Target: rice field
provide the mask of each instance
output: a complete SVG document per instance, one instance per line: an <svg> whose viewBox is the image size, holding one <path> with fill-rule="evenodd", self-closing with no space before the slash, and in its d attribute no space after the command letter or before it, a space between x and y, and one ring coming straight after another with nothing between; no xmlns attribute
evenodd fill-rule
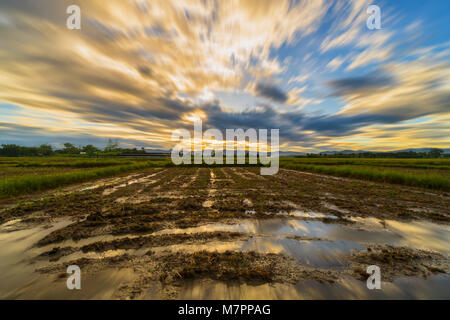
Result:
<svg viewBox="0 0 450 320"><path fill-rule="evenodd" d="M76 158L69 158L0 158L0 198L9 197L43 191L68 185L112 176L155 166L167 165L168 161L164 159L142 160L117 159L111 160L96 159L80 160Z"/></svg>
<svg viewBox="0 0 450 320"><path fill-rule="evenodd" d="M58 157L50 157L48 158L0 158L0 198L4 198L48 190L73 184L109 177L150 167L169 167L174 166L169 159L139 159L99 158L101 159ZM450 191L450 159L326 159L281 157L280 162L280 168L310 172L335 176L415 187L440 191ZM206 165L198 165L202 167L209 167Z"/></svg>
<svg viewBox="0 0 450 320"><path fill-rule="evenodd" d="M285 168L273 176L260 176L260 168L249 166L169 166L161 160L160 165L143 163L123 166L124 172L116 172L117 165L85 170L92 173L101 170L112 170L107 177L86 177L87 181L69 186L53 188L41 195L13 197L0 210L0 276L0 299L88 299L291 299L450 298L450 268L448 264L450 227L450 197L444 192L396 184L338 177ZM381 293L366 289L367 265L380 265L383 280ZM78 265L82 271L83 290L70 291L66 289L67 265Z"/></svg>
<svg viewBox="0 0 450 320"><path fill-rule="evenodd" d="M388 183L445 191L450 191L450 159L440 159L436 160L432 159L320 159L298 158L281 158L280 167L297 170L301 170L323 174Z"/></svg>

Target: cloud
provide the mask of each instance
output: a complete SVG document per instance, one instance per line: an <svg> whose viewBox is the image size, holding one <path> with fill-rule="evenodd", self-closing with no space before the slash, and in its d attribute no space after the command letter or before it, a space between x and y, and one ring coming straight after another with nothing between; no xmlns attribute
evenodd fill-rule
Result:
<svg viewBox="0 0 450 320"><path fill-rule="evenodd" d="M375 72L364 76L347 78L343 78L329 81L328 84L332 89L334 94L338 96L344 96L362 92L367 92L373 90L379 90L394 85L395 81L390 75L379 72Z"/></svg>
<svg viewBox="0 0 450 320"><path fill-rule="evenodd" d="M77 0L82 10L82 30L69 30L65 27L66 9L74 1L64 0L0 0L0 100L21 108L7 114L0 110L3 122L2 140L38 141L31 136L53 137L102 140L107 136L141 144L169 147L172 129L193 127L184 116L199 109L206 113L205 126L222 128L280 128L283 142L290 147L320 148L326 145L351 143L340 139L368 134L370 139L384 141L372 128L391 132L404 121L428 115L441 119L449 110L448 57L442 47L432 46L425 53L415 46L408 58L398 55L398 34L392 28L370 32L365 28L366 10L370 0L302 0L294 1L250 0L228 1L178 0L110 0L106 6L102 1ZM430 126L422 126L424 138L434 132ZM215 101L221 94L235 96L227 101ZM339 71L339 78L330 78L329 70ZM262 105L260 96L273 105Z"/></svg>
<svg viewBox="0 0 450 320"><path fill-rule="evenodd" d="M140 139L124 138L114 134L114 132L102 135L98 132L93 132L89 133L76 130L64 129L55 130L54 128L49 128L41 126L33 126L1 122L0 123L0 144L15 144L27 146L38 146L42 144L49 144L55 147L61 147L62 143L69 142L75 145L83 145L92 144L102 148L106 143L109 138L113 138L120 137L119 143L121 147L140 146L148 148L159 148L161 144L154 144L144 139Z"/></svg>
<svg viewBox="0 0 450 320"><path fill-rule="evenodd" d="M283 71L276 58L270 57L270 51L318 29L329 4L324 0L291 2L287 1L249 0L220 2L155 0L149 1L109 1L107 6L94 1L79 0L82 16L82 30L69 30L65 27L66 9L73 2L60 0L18 1L5 0L0 2L0 10L8 23L2 23L0 55L1 84L0 101L49 113L60 111L71 113L85 125L110 125L130 130L155 130L164 135L172 128L183 125L182 114L195 108L195 101L178 99L182 96L195 97L207 91L230 90L243 90L262 77L270 77ZM275 87L260 86L261 94L281 102L287 101L287 94Z"/></svg>
<svg viewBox="0 0 450 320"><path fill-rule="evenodd" d="M302 123L302 130L311 130L330 137L339 137L357 133L360 128L375 124L389 124L396 123L403 120L402 116L390 115L368 114L363 114L361 115L346 116L344 115L320 116L307 118L306 117Z"/></svg>
<svg viewBox="0 0 450 320"><path fill-rule="evenodd" d="M327 67L332 71L336 71L345 61L345 59L338 57L336 57L327 64Z"/></svg>
<svg viewBox="0 0 450 320"><path fill-rule="evenodd" d="M450 84L448 76L450 69L450 63L434 59L431 55L430 58L414 61L391 63L384 66L376 72L363 77L335 80L330 83L336 94L342 97L345 102L345 107L340 110L339 114L351 115L362 114L378 114L398 116L405 120L427 115L448 113L450 109Z"/></svg>
<svg viewBox="0 0 450 320"><path fill-rule="evenodd" d="M288 95L279 88L277 86L263 83L261 83L261 82L257 84L256 89L256 93L262 96L270 99L277 102L283 103L287 101L288 97Z"/></svg>

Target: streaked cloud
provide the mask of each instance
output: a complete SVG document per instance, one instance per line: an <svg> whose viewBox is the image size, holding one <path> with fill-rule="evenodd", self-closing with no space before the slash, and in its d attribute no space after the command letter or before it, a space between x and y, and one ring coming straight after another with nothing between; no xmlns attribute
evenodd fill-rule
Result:
<svg viewBox="0 0 450 320"><path fill-rule="evenodd" d="M429 116L434 123L446 123L450 109L449 33L423 45L417 37L418 32L432 23L425 16L414 18L410 2L380 3L383 14L383 30L368 31L366 27L367 8L372 2L364 0L298 0L294 1L248 0L210 1L198 0L144 0L76 1L82 9L82 30L69 30L65 27L66 9L74 1L64 0L0 0L0 89L1 143L11 141L30 143L29 136L40 137L46 142L72 138L98 143L109 138L120 138L124 143L164 148L171 148L170 134L175 128L191 128L192 124L186 115L199 110L205 113L204 126L223 129L240 127L279 128L284 148L295 150L320 150L345 146L360 149L384 147L401 148L411 136L422 147L427 136L441 146L448 146L449 142L444 134L423 123L415 124L418 130L402 125L406 121ZM395 131L394 140L385 137ZM442 17L433 17L434 24Z"/></svg>

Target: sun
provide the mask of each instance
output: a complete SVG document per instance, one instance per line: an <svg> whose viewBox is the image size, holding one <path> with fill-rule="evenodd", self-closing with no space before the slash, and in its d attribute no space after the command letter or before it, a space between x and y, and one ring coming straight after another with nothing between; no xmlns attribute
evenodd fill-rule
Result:
<svg viewBox="0 0 450 320"><path fill-rule="evenodd" d="M194 122L201 121L202 121L208 118L207 117L206 113L200 110L196 110L196 111L186 114L185 114L183 118L188 121Z"/></svg>

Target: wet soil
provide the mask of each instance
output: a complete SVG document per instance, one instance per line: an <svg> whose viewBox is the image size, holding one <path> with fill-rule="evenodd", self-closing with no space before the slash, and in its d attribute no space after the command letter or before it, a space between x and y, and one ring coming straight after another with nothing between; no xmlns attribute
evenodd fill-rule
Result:
<svg viewBox="0 0 450 320"><path fill-rule="evenodd" d="M318 289L309 297L320 298L345 298L349 296L346 285L350 283L358 289L357 298L367 297L365 281L369 275L365 271L368 265L378 265L382 271L382 281L400 286L401 290L385 292L387 298L404 297L399 293L409 289L430 293L424 297L450 297L450 290L442 290L442 284L449 281L450 200L447 194L430 192L420 189L331 177L281 169L276 176L259 176L259 168L243 167L203 168L182 167L178 168L157 168L70 188L65 191L21 200L0 210L0 278L5 284L0 290L0 298L51 298L62 293L65 298L107 298L130 299L203 297L195 291L213 289L218 298L244 298L260 292L259 298L306 298L310 288ZM73 293L65 288L66 267L76 263L82 270L85 281L92 281L84 292ZM401 279L424 279L415 288ZM292 294L279 296L280 288ZM101 291L95 284L105 286Z"/></svg>

